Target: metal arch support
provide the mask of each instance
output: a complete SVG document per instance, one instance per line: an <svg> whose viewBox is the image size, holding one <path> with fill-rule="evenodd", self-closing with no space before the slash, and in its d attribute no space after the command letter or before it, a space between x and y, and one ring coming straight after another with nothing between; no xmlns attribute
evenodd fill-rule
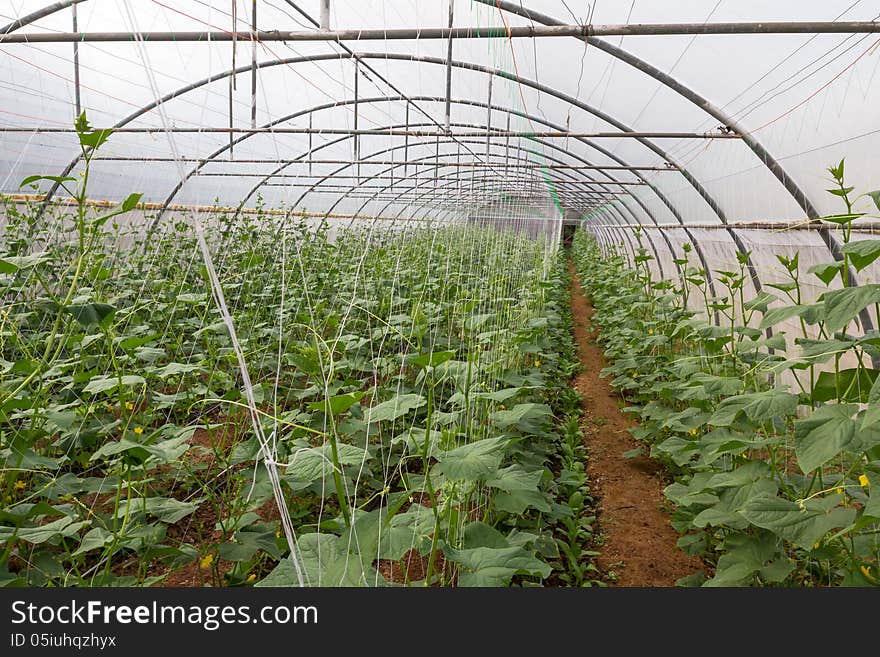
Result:
<svg viewBox="0 0 880 657"><path fill-rule="evenodd" d="M783 167L744 126L697 92L633 54L596 37L575 37L597 48L652 77L737 133L741 135L744 142L779 181L811 220L820 216L817 210L805 193ZM491 6L545 25L558 25L563 23L549 16L523 8L505 0L474 0L478 3ZM840 244L826 226L819 233L836 262L843 260ZM747 263L756 290L761 291L760 280L750 258ZM866 331L873 329L873 323L867 310L863 310L859 316ZM728 229L737 247L746 254L744 245L734 229ZM849 278L850 284L856 284L855 273L851 271ZM722 214L722 223L727 223Z"/></svg>
<svg viewBox="0 0 880 657"><path fill-rule="evenodd" d="M283 65L332 60L359 59L379 59L447 65L447 61L440 58L420 56L412 56L390 53L322 53L313 55L271 60L257 63L256 68L260 69ZM222 80L234 75L251 72L253 67L252 63L218 73L175 90L133 112L111 127L117 130L154 109L160 105L213 82ZM625 126L606 114L563 93L541 84L524 78L517 78L521 83L580 108L625 132L633 132ZM452 66L463 69L479 71L499 77L510 78L511 76L503 71L465 62L453 61ZM47 193L38 216L42 214L47 204L61 186L56 182ZM640 138L639 141L668 161L665 152L647 139ZM62 175L67 176L81 159L82 155L77 155L65 169Z"/></svg>
<svg viewBox="0 0 880 657"><path fill-rule="evenodd" d="M347 163L336 170L322 177L321 180L317 181L307 190L303 192L293 205L296 205L303 201L308 194L315 190L325 181L332 178L351 166L351 163ZM395 168L404 166L403 162L393 164L393 165L379 172L368 177L364 177L363 181L365 182L389 172ZM368 157L374 157L398 150L408 146L398 144L370 154ZM409 148L425 147L434 145L434 142L422 141L423 142L410 143ZM482 143L475 140L466 140L462 142L455 141L451 139L445 139L442 143L468 143L479 144ZM586 176L582 176L587 179L582 182L585 184L595 182L603 185L603 181L596 181ZM576 185L579 181L571 173L564 174ZM530 162L527 157L516 156L515 159L525 162ZM437 159L437 154L420 159L427 160L433 158ZM456 154L450 153L443 153L442 156L447 157L451 157ZM349 187L350 191L356 189L358 185L354 184ZM447 165L437 163L436 168L442 168ZM260 185L272 176L268 175L261 181ZM552 159L558 162L562 161L547 155L548 159ZM521 152L528 152L520 147L516 149ZM409 162L415 162L420 161L417 159ZM391 190L391 184L386 187Z"/></svg>
<svg viewBox="0 0 880 657"><path fill-rule="evenodd" d="M546 146L559 150L573 158L580 161L585 162L585 160L565 149L553 144L547 144L539 140L535 140ZM662 277L663 277L663 269L659 254L653 239L649 236L649 242L655 255L656 261ZM372 176L364 178L364 183L391 170L396 167L402 165L395 165L387 169ZM624 203L622 203L623 208L638 222L638 218L630 208ZM547 159L557 163L564 163L564 161L548 155L542 155ZM620 212L620 218L615 218L616 223L620 224L621 222L625 223L622 213L619 208L615 208L617 212ZM387 185L376 193L376 195L380 194L386 190L394 188L391 185ZM367 204L366 202L353 214L359 214ZM421 146L431 145L429 142L423 142L416 145ZM671 244L667 241L667 243L670 247L670 251L675 259L675 255L672 249ZM602 184L605 181L596 181L605 189L606 184ZM328 212L332 212L336 205L335 203ZM517 156L513 159L521 160L524 158ZM525 180L536 180L533 178L522 178ZM516 150L521 151L522 147L516 147ZM471 143L468 139L462 143ZM403 194L399 194L397 198L402 198ZM303 200L305 195L300 197L299 201ZM623 232L624 236L628 237L627 232ZM355 189L357 187L352 185L351 189ZM614 184L613 182L609 182L607 185ZM535 182L541 182L543 181L537 180ZM489 155L489 151L487 151L487 155ZM612 191L607 189L604 191ZM330 174L331 177L335 174ZM656 222L657 221L652 217L651 217ZM383 209L380 214L385 210Z"/></svg>
<svg viewBox="0 0 880 657"><path fill-rule="evenodd" d="M381 214L391 205L398 202L403 203L404 201L397 199L402 199L404 194L400 193L395 199L384 206L382 210L378 213ZM662 265L659 259L659 254L652 240L651 245L657 259L658 265L662 272ZM369 199L363 203L360 207L354 214L358 214L363 211L366 206L372 199ZM373 198L391 187L390 185L384 187L384 189L377 191L373 196ZM416 198L413 202L416 203L425 195L422 195ZM561 162L558 159L547 156L546 157L557 162ZM522 180L534 180L533 178L523 177ZM448 179L452 175L448 174L442 177ZM330 208L327 213L332 212L333 208L335 208L335 203L334 206ZM460 172L455 172L455 176L461 176ZM615 219L618 224L620 223L620 219L617 219L615 215ZM626 232L623 232L624 236L628 237ZM540 180L536 180L536 182L541 182ZM367 178L364 180L368 180L371 178ZM421 182L418 186L417 187L421 186ZM517 157L517 159L523 159L518 157ZM620 216L622 220L622 213ZM422 145L428 145L427 143ZM381 174L375 174L380 176Z"/></svg>
<svg viewBox="0 0 880 657"><path fill-rule="evenodd" d="M304 200L306 196L323 182L351 166L350 164L346 164L335 171L328 174L305 191L300 196L293 205L295 206ZM397 145L370 154L369 157L375 157L405 147L404 145ZM403 165L403 163L397 163L363 180L367 181ZM442 143L470 143L479 144L483 142L465 140L462 142L455 142L450 139L445 139ZM414 145L410 144L409 148L433 145L433 142L418 142ZM436 154L420 158L410 161L415 162L437 158ZM326 214L329 215L342 199L341 197L328 209ZM527 158L520 156L509 156L512 158L524 161L531 161ZM443 156L452 156L455 154L449 153L444 153ZM353 185L350 189L355 189L357 185ZM438 168L442 168L443 165L437 164ZM524 150L520 148L516 150ZM566 174L570 176L573 174Z"/></svg>
<svg viewBox="0 0 880 657"><path fill-rule="evenodd" d="M314 112L357 104L369 104L381 102L396 102L406 100L414 102L446 102L443 98L430 96L387 96L356 99L347 99L330 103L326 103L292 113L261 126L262 129L269 129L280 124ZM230 149L230 144L225 144L206 157L204 161L200 162L178 182L166 198L149 230L153 230L177 194L186 182L201 171L204 166ZM506 111L542 122L550 127L565 130L561 127L521 112L495 106L500 111ZM486 107L487 103L466 99L453 99L452 103L482 107ZM574 138L606 154L611 155L605 149L584 138ZM258 133L246 133L233 140L232 145L236 145ZM310 151L314 152L332 144L341 143L350 136L339 138ZM291 160L272 172L273 176L297 160ZM636 172L637 177L644 182L649 182L640 172ZM243 200L245 202L251 197L255 190L253 188ZM643 206L656 225L657 219ZM606 173L602 173L615 182L620 182ZM617 162L626 164L623 160L614 157ZM583 162L588 163L587 159L577 158ZM393 129L401 126L394 126Z"/></svg>
<svg viewBox="0 0 880 657"><path fill-rule="evenodd" d="M272 172L263 177L261 181L255 185L243 200L239 207L239 212L243 205L258 188L268 180L279 173L287 167L295 163L297 160L291 160L283 164ZM353 163L348 163L322 179L327 179L333 175L336 175L350 167ZM409 144L409 148L421 147L433 144L435 142L418 142ZM344 141L348 137L343 137L323 145L317 149L331 146ZM569 151L562 149L555 145L546 144L563 152L576 159L583 160ZM385 153L397 148L396 146L386 150L380 151L379 154ZM588 176L583 176L589 181L598 182ZM403 166L403 163L396 163L392 168ZM445 140L449 143L455 143L455 140ZM377 153L372 153L368 157L375 157ZM297 202L302 200L306 194L303 194ZM523 150L519 146L516 150ZM523 157L518 159L526 161ZM406 148L407 144L402 146Z"/></svg>
<svg viewBox="0 0 880 657"><path fill-rule="evenodd" d="M344 54L337 53L278 59L258 63L256 68L266 68L280 65L330 60L382 58L411 62L420 62L444 65L449 63L439 58L406 56L397 54L367 53L356 54L348 52ZM176 90L137 110L112 127L119 128L166 102L212 82L253 70L254 65L250 64L214 75ZM567 95L539 83L518 77L519 82L580 108L592 114L625 132L632 132L627 127L606 114ZM482 71L491 75L509 78L503 71L463 62L453 61L452 66L470 70ZM668 161L669 159L665 152L647 139L639 138L639 141ZM37 217L41 216L52 197L61 185L55 183L47 194ZM681 171L686 178L704 198L712 198L687 172ZM709 277L713 295L716 294L708 265L701 253L698 245L694 240L694 246L700 256ZM81 158L78 154L61 175L68 175ZM676 216L684 223L679 214L675 211ZM672 208L672 204L665 200L668 207ZM710 207L718 205L711 201Z"/></svg>
<svg viewBox="0 0 880 657"><path fill-rule="evenodd" d="M412 56L388 53L322 53L313 55L278 59L257 63L257 69L290 64L331 60L341 60L354 58L367 59L371 58L447 65L444 59L422 56ZM243 66L213 75L175 90L135 111L115 124L112 128L121 128L137 118L151 111L160 105L213 82L225 79L230 76L252 71L252 64ZM536 82L518 77L519 82L580 108L625 132L632 132L627 127L606 114L568 95ZM511 75L499 70L464 62L453 61L452 65L459 68L478 71L509 79ZM638 141L668 161L670 161L664 150L649 140L640 137ZM47 193L37 216L41 216L51 199L61 186L56 182ZM706 199L712 198L693 177L682 171L689 183ZM81 159L82 155L77 155L65 169L61 176L67 176ZM718 207L713 199L709 206ZM706 266L707 273L711 270Z"/></svg>
<svg viewBox="0 0 880 657"><path fill-rule="evenodd" d="M634 132L631 128L606 113L562 92L532 80L519 76L514 77L518 83L559 99L593 115L623 132ZM683 167L676 166L679 172L709 206L722 224L727 225L726 216L718 204L702 184ZM510 74L506 74L501 70L465 62L453 62L453 65L461 68L511 78ZM443 59L425 56L404 56L396 54L385 54L384 59L441 64ZM648 138L636 137L637 141L667 161L676 164L666 151ZM762 286L749 256L747 262L756 289L760 291ZM741 241L734 231L729 231L742 255L747 255ZM358 57L373 57L372 53L362 53Z"/></svg>
<svg viewBox="0 0 880 657"><path fill-rule="evenodd" d="M85 1L86 0L61 0L24 16L0 28L0 35L8 34L14 32L22 27L62 10ZM4 40L0 37L0 44Z"/></svg>
<svg viewBox="0 0 880 657"><path fill-rule="evenodd" d="M430 202L420 202L427 194L436 191L432 185L430 188L423 190L423 192L410 199L404 199L405 192L401 192L394 198L387 201L377 214L381 216L387 209L396 204L411 205L417 206L430 212L434 207ZM460 172L450 172L437 178L443 181L436 189L444 189L461 182ZM384 191L379 190L363 202L359 208L353 214L357 215L361 213L366 206ZM411 192L423 186L431 185L434 180L422 180L414 187L407 190ZM514 179L521 182L528 182L531 180L526 176L520 176ZM398 218L403 211L402 208L397 214ZM386 186L385 189L390 189L390 186Z"/></svg>
<svg viewBox="0 0 880 657"><path fill-rule="evenodd" d="M647 185L660 198L680 224L684 224L683 218L660 190L639 171L633 171L634 175ZM490 107L504 113L520 116L545 125L556 130L565 131L564 127L521 111L494 105ZM303 114L353 103L352 99L321 105L295 113L272 122L267 127L295 118ZM592 148L621 165L628 166L627 162L601 146L584 137L572 137L576 140ZM280 166L248 192L239 205L236 217L246 202L266 180L282 171L297 160L292 160ZM180 182L166 200L157 217L160 218L175 195L181 189L183 182L199 171L206 162L202 162ZM452 103L487 108L491 105L481 101L469 99L453 99ZM400 96L390 96L365 99L359 101L364 104L383 101L394 102L406 99ZM407 99L413 102L444 102L444 98L429 96L414 96ZM658 221L651 211L637 195L634 199L654 224L658 226ZM664 232L660 232L674 260L676 257L671 242ZM205 159L209 160L216 158L228 149L227 145L222 147ZM570 156L589 165L589 161L575 154L569 150L565 150ZM319 148L339 143L347 137L343 137L328 143ZM614 182L620 182L600 168L600 172ZM237 138L237 143L254 135L246 134ZM693 242L695 249L700 250L699 243ZM555 148L555 144L540 142Z"/></svg>
<svg viewBox="0 0 880 657"><path fill-rule="evenodd" d="M295 205L301 202L308 194L319 186L325 181L340 173L351 166L351 164L346 164L338 169L326 175L319 181L318 181L300 196ZM398 167L403 165L403 163L397 163L365 179L366 181L382 175ZM399 144L398 146L390 147L374 153L369 157L380 155L401 148ZM479 144L482 142L467 140L454 142L457 143L472 143ZM589 179L585 182L597 182L603 185L602 181L594 181L587 176L583 176ZM421 142L416 145L421 146L431 145L427 142ZM358 185L349 186L351 190L355 189ZM517 157L524 161L531 161L526 158ZM452 140L448 139L444 142L451 142ZM566 174L571 178L573 174ZM421 158L425 160L430 158ZM517 150L525 150L521 148ZM333 205L334 209L336 204ZM555 160L559 162L561 160ZM572 181L576 183L578 181Z"/></svg>
<svg viewBox="0 0 880 657"><path fill-rule="evenodd" d="M225 144L199 163L178 182L166 198L149 229L149 233L153 231L175 197L180 191L185 183L203 169L210 161L214 160L235 145L253 136L258 133L247 133L238 137L230 144ZM397 95L387 97L376 97L356 100L350 99L320 105L293 113L275 120L262 127L267 129L284 122L318 111L340 107L357 103L362 104L381 102L397 102L405 99ZM239 211L256 190L263 182L297 161L291 160L282 165L261 181L243 200L239 207ZM345 136L309 150L309 154L329 146L340 143L351 137ZM432 101L440 102L440 99L433 97L411 97L415 101ZM587 160L575 156L571 151L566 151L572 156L587 164ZM454 100L453 102L465 104L471 104L477 101L462 101ZM601 172L614 182L620 182L605 172ZM657 219L652 218L655 224ZM639 174L640 179L645 179ZM393 129L400 126L392 126Z"/></svg>

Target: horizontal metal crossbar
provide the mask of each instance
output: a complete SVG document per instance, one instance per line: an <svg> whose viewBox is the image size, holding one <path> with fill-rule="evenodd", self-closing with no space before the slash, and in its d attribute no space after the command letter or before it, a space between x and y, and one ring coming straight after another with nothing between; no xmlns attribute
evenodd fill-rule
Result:
<svg viewBox="0 0 880 657"><path fill-rule="evenodd" d="M155 127L157 128L94 128L96 132L106 131L115 133L148 134L170 133L181 134L261 134L296 134L382 136L467 138L472 137L495 138L603 138L667 139L740 139L742 135L726 132L693 133L689 132L589 132L537 131L471 130L463 131L384 129L302 128L277 128L211 127L175 128ZM0 126L0 133L74 133L75 129L69 128Z"/></svg>
<svg viewBox="0 0 880 657"><path fill-rule="evenodd" d="M96 156L91 161L172 162L180 162L210 164L273 164L288 163L292 165L372 165L391 166L402 165L435 168L439 165L436 160L374 160L370 159L354 160L310 159L258 158L249 159L203 158L182 157L178 158L169 157L105 156ZM577 170L674 172L678 171L677 167L598 165L539 164L541 163L528 164L511 161L504 164L504 169L554 169ZM463 162L451 162L443 161L440 165L444 168L498 168L499 164L473 161Z"/></svg>
<svg viewBox="0 0 880 657"><path fill-rule="evenodd" d="M650 36L762 34L880 33L880 23L864 21L844 21L838 22L818 21L814 22L726 22L695 24L689 23L578 25L541 25L498 27L473 27L317 30L284 31L280 30L260 31L161 31L139 32L123 31L10 34L0 38L1 43L128 42L199 42L203 43L237 41L283 42L310 41L384 41L426 39L459 39L567 37Z"/></svg>

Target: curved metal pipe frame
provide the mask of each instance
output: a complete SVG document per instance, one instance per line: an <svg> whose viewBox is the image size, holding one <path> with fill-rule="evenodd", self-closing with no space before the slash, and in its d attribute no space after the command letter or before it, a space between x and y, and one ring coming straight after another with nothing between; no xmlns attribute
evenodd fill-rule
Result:
<svg viewBox="0 0 880 657"><path fill-rule="evenodd" d="M786 171L754 137L751 133L719 108L690 88L631 53L595 37L572 36L597 48L654 78L742 136L744 141L760 160L774 175L811 219L818 218L819 214L810 200ZM561 25L565 23L552 17L513 4L504 0L475 0L479 3L546 25ZM10 33L24 26L84 0L63 0L36 11L1 28L0 34ZM818 232L834 258L839 261L843 258L839 243L827 227ZM719 207L710 196L700 193L723 223L728 223ZM761 289L760 279L749 257L747 263L756 291ZM42 215L47 205L59 188L56 184L46 195L38 217ZM734 229L728 228L738 250L742 253L746 253L744 245ZM865 330L871 330L873 323L868 312L863 312L859 315ZM148 106L114 126L119 127L153 108ZM66 169L63 175L67 175L79 160L78 156ZM692 185L697 181L685 171L681 172ZM192 89L184 88L170 94L171 98ZM850 284L857 284L854 272L850 272ZM357 54L345 48L348 55L359 61ZM152 107L170 99L167 95ZM458 64L450 61L443 64L451 66ZM252 70L253 66L246 66L242 70ZM657 146L645 144L654 150ZM314 19L304 13L314 24ZM262 68L265 63L261 63L256 68ZM201 83L196 83L192 88L197 88Z"/></svg>
<svg viewBox="0 0 880 657"><path fill-rule="evenodd" d="M660 271L662 278L663 274L662 264L654 241L649 239L650 245L654 253L658 268ZM630 247L634 254L636 253L627 231L618 229L620 232L629 243ZM619 215L612 215L616 224L627 223L621 212ZM545 155L544 157L549 160L559 163L563 163L562 160ZM621 204L633 217L637 216L625 204L621 203ZM363 204L356 212L355 214L359 214L366 206L369 201ZM387 204L385 208L381 209L378 214L382 214L388 206ZM538 184L546 184L543 180L538 180ZM527 180L534 181L535 179L531 178ZM402 199L402 194L397 197ZM387 186L383 189L387 189L391 186ZM621 211L619 209L615 208L617 212ZM432 142L425 145L430 145L434 142ZM376 193L381 194L382 190ZM523 158L515 158L519 160ZM383 174L376 174L377 176Z"/></svg>
<svg viewBox="0 0 880 657"><path fill-rule="evenodd" d="M336 59L367 59L371 58L392 59L401 61L431 63L442 65L449 65L467 70L480 71L491 75L511 79L510 75L500 70L457 61L449 62L435 58L376 53L344 54L335 53L280 59L257 63L256 68L265 68L273 66ZM119 128L166 102L214 81L222 80L230 76L251 71L253 67L248 65L214 75L176 90L137 110L112 127ZM518 78L519 82L581 108L625 132L632 132L614 119L600 111L549 87L523 78ZM664 151L645 138L637 139L669 161ZM56 183L48 192L43 202L43 209L60 187ZM62 175L67 175L82 157L78 155L67 167ZM677 218L682 221L676 210ZM688 181L694 183L692 179Z"/></svg>
<svg viewBox="0 0 880 657"><path fill-rule="evenodd" d="M817 219L820 215L805 193L784 168L754 136L748 129L697 92L633 54L600 38L575 36L573 37L597 48L611 56L648 75L678 94L718 121L725 127L741 135L743 141L777 179L810 219ZM544 25L561 25L565 22L504 0L474 0L478 3L493 7ZM820 229L820 234L835 261L841 261L843 257L839 244L829 228ZM755 288L759 293L762 288L758 273L749 257L746 263ZM732 227L727 229L740 253L748 254L740 237ZM869 313L863 309L859 316L865 331L873 330L873 323ZM857 285L854 271L850 271L849 282L853 285ZM716 212L723 224L727 224L727 218ZM685 177L692 177L683 171Z"/></svg>
<svg viewBox="0 0 880 657"><path fill-rule="evenodd" d="M511 115L520 116L562 132L566 130L563 126L555 124L544 119L516 110L469 99L452 99L451 103L487 108ZM330 103L303 110L279 119L265 126L270 127L305 114L353 103L355 100L345 100L334 103ZM671 211L680 224L684 224L683 219L662 192L638 171L633 171L634 175L657 195ZM627 162L587 138L579 137L571 137L608 157L619 165L630 166ZM252 196L266 180L284 170L288 166L297 162L292 160L283 164L252 188L240 203L236 216ZM403 100L403 97L378 97L358 100L362 104ZM632 196L654 224L658 226L658 221L651 211L638 196ZM444 98L429 96L413 96L408 100L422 102L445 102ZM181 188L184 181L181 181L165 201L165 206L160 212L157 218L161 216L176 194ZM205 159L212 160L230 148L226 144ZM663 231L659 231L672 255L676 259L675 253L671 243ZM566 149L566 153L586 164L594 164ZM194 168L186 178L188 179L203 167L208 162L201 162L198 167ZM232 143L236 144L254 135L250 133L239 137ZM320 148L346 141L346 136L319 147ZM620 182L605 171L598 171L612 182ZM534 139L545 145L557 147L549 142ZM700 250L699 244L694 242L695 249Z"/></svg>
<svg viewBox="0 0 880 657"><path fill-rule="evenodd" d="M86 0L62 0L42 8L20 18L0 28L0 35L9 34L27 25L60 11L85 1ZM4 42L2 36L0 36L0 43Z"/></svg>

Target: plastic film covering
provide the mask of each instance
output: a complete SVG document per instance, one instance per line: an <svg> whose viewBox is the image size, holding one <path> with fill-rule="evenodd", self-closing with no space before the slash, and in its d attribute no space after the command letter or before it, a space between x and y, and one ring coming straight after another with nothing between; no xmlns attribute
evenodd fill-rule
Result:
<svg viewBox="0 0 880 657"><path fill-rule="evenodd" d="M14 313L32 302L3 340L0 421L19 427L30 421L27 394L53 395L44 434L87 443L93 460L135 469L153 457L174 460L198 446L202 459L230 435L240 442L227 467L254 466L235 507L262 528L266 506L278 509L279 524L259 544L286 545L284 582L302 584L381 583L376 559L313 568L316 554L350 554L341 539L373 536L407 458L420 459L414 485L429 491L431 455L475 438L473 427L457 425L460 409L510 413L498 382L529 394L554 303L548 296L567 229L589 230L606 253L621 252L633 266L643 250L656 278L676 279L690 266L706 273L705 296L688 298L698 311L724 299L723 273L746 267L745 298L772 293L771 307L785 303L780 255L799 257L804 305L814 303L829 288L807 269L839 259L847 234L823 218L851 210L867 226L879 208L866 193L878 188L880 32L878 3L852 0L703 0L604 2L548 0L330 0L329 31L319 31L321 0L81 0L0 2L0 273ZM390 534L413 544L366 544L396 556L431 543L431 510L406 494L392 501L401 512ZM301 527L289 505L301 493L336 498ZM199 493L167 498L150 512L173 526ZM414 425L421 406L432 408L434 387L451 393L432 431ZM815 330L794 318L774 327L790 347ZM844 160L852 208L833 189L828 169ZM81 581L104 584L111 575L110 556L94 560ZM878 262L846 278L853 284L878 282ZM56 368L58 336L75 343L75 354ZM767 33L761 25L804 22L799 33ZM878 328L875 306L860 315L862 333ZM120 545L99 532L91 537L109 555ZM467 513L447 533L461 547ZM30 463L58 474L69 464L59 460ZM710 33L726 22L740 24L739 33ZM41 361L31 351L36 339L48 342ZM843 21L862 23L859 31L834 30ZM84 398L86 410L74 417L68 405ZM34 381L60 375L57 388ZM478 491L466 501L490 506ZM357 436L340 451L335 438ZM223 553L241 556L240 541Z"/></svg>

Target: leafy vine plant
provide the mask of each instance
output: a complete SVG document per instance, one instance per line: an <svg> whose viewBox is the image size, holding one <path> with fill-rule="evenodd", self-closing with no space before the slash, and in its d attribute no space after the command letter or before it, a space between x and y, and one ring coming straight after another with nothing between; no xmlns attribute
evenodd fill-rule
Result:
<svg viewBox="0 0 880 657"><path fill-rule="evenodd" d="M603 344L613 363L605 371L641 422L631 432L650 447L651 455L665 463L675 479L664 491L673 508L673 524L681 534L679 546L688 553L701 556L709 569L682 580L680 584L716 586L747 585L880 585L880 372L874 364L880 357L880 330L865 330L864 317L880 303L880 285L853 279L880 258L879 239L852 239L860 221L873 216L865 204L880 207L880 191L859 194L846 182L844 161L828 168L832 183L829 193L842 200L843 211L821 219L839 225L843 241L838 258L807 269L826 287L814 302L808 298L798 252L776 255L785 276L749 299L746 293L746 255L738 257L737 266L712 272L724 291L716 298L707 293L705 273L689 266L687 253L675 261L680 273L672 294L667 282L654 280L645 264L652 258L641 248L629 277L625 259L616 252L605 258L584 232L574 239L575 262L596 307L595 321L602 331ZM706 299L701 314L688 306L692 286ZM717 311L723 322L711 321Z"/></svg>
<svg viewBox="0 0 880 657"><path fill-rule="evenodd" d="M279 485L296 535L297 562L311 585L602 585L591 544L595 514L577 419L580 399L567 383L578 363L572 342L565 255L522 233L461 225L382 231L354 228L331 235L329 223L288 222L280 234L264 203L234 217L219 208L206 239L250 372L261 429L272 438L280 482L264 465L232 339L216 302L190 221L168 220L146 239L138 222L116 219L137 206L142 196L133 193L110 210L87 197L95 156L113 134L90 126L85 114L75 121L82 157L78 176L30 176L22 185L57 184L72 200L42 207L9 200L0 248L0 506L0 585L147 586L164 583L225 586L290 586L299 583L274 494Z"/></svg>

